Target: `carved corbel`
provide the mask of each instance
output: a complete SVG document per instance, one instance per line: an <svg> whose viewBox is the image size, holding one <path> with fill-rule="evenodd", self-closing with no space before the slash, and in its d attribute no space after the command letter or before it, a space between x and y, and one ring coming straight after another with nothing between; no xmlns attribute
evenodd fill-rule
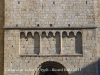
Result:
<svg viewBox="0 0 100 75"><path fill-rule="evenodd" d="M25 37L27 37L28 31L25 31Z"/></svg>
<svg viewBox="0 0 100 75"><path fill-rule="evenodd" d="M32 31L32 35L34 38L34 31Z"/></svg>
<svg viewBox="0 0 100 75"><path fill-rule="evenodd" d="M46 31L46 36L48 36L49 32L50 31Z"/></svg>
<svg viewBox="0 0 100 75"><path fill-rule="evenodd" d="M67 31L67 35L69 36L70 31Z"/></svg>
<svg viewBox="0 0 100 75"><path fill-rule="evenodd" d="M54 38L55 36L55 31L52 31Z"/></svg>

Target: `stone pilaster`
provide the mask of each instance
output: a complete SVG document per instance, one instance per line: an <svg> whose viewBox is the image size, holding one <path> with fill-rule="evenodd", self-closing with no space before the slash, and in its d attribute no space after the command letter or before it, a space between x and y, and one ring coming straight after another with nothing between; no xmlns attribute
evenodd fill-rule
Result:
<svg viewBox="0 0 100 75"><path fill-rule="evenodd" d="M63 53L62 48L62 32L60 32L60 54L62 54Z"/></svg>
<svg viewBox="0 0 100 75"><path fill-rule="evenodd" d="M41 40L42 36L42 33L39 34L40 40L40 49L39 54L42 54L42 38Z"/></svg>

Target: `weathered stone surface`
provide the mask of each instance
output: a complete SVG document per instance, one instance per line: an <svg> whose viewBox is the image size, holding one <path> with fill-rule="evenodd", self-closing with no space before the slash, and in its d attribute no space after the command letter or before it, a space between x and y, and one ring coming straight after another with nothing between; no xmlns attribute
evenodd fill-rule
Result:
<svg viewBox="0 0 100 75"><path fill-rule="evenodd" d="M69 0L57 0L59 1L55 0L56 1L50 0L52 1L46 0L47 1L41 0L29 1L23 0L16 1L18 0L16 0L12 1L8 0L4 2L6 3L5 7L6 11L5 9L5 26L7 27L11 26L9 27L16 27L16 25L19 27L37 27L37 24L40 24L40 27L50 27L50 23L51 25L52 23L53 27L68 27L68 25L69 23L71 27L75 27L80 26L80 27L85 26L94 26L95 23L94 18L95 18L94 11L94 1L89 0L89 2L88 0L86 5L86 1L78 0L73 0L73 2Z"/></svg>
<svg viewBox="0 0 100 75"><path fill-rule="evenodd" d="M24 70L27 69L35 69L40 67L44 63L49 61L50 62L48 65L53 63L55 62L57 63L52 66L57 65L59 68L59 63L65 67L65 68L70 69L80 68L82 70L80 71L68 71L68 75L100 75L96 72L100 70L97 65L100 64L100 61L98 64L98 58L100 58L100 1L98 0L47 0L5 0L5 3L1 0L0 3L0 47L0 75L3 75L3 63L4 65L4 75L38 75L37 72L27 71ZM5 71L5 69L9 69L11 68L16 69L21 68L25 71ZM67 29L55 29L54 27L58 28L61 27L70 27ZM50 29L37 29L41 27L46 27ZM5 29L5 31L3 31L3 24L5 28L13 28L11 29ZM81 29L78 27L86 27L88 28ZM87 27L93 27L97 26L97 28L90 28L90 29ZM4 34L4 46L3 43L3 32ZM25 29L15 29L17 28L27 28ZM33 30L29 28L38 28ZM72 27L77 27L76 28L70 29ZM3 60L3 53L4 55L4 63ZM3 45L4 47L4 54L3 51ZM4 15L5 17L5 22L4 19ZM3 8L5 5L5 9ZM23 32L23 34L20 33ZM45 32L44 34L42 33ZM69 33L72 32L71 34ZM79 36L78 34L79 31Z"/></svg>
<svg viewBox="0 0 100 75"><path fill-rule="evenodd" d="M68 31L69 32L69 36L67 36L64 38L63 36L66 36L63 33L58 34L60 35L64 35L61 37L59 36L56 37L56 35L55 36L51 35L54 34L54 32L50 31L51 34L47 33L50 35L46 36L43 36L43 34L41 33L42 36L39 36L36 38L34 38L38 35L34 35L34 36L31 34L30 36L32 37L27 37L30 35L25 35L25 33L21 34L19 34L23 32L20 30L5 30L5 36L6 34L9 36L11 37L5 37L5 44L6 45L4 50L5 52L5 57L4 61L8 64L5 64L5 68L10 68L12 67L16 69L17 68L29 68L33 69L37 68L38 64L36 63L40 63L40 64L47 61L59 62L60 63L66 63L65 68L67 68L66 64L67 65L71 66L68 68L79 68L83 69L85 65L86 66L87 66L93 62L97 61L97 54L95 50L96 50L96 40L91 39L92 37L95 38L96 38L96 33L94 36L93 34L97 31L95 30L90 30L86 29L85 32L87 32L88 35L90 32L91 31L91 37L90 36L90 35L85 36L84 31L82 31L81 29L80 31L82 35L84 37L82 37L77 38L77 33L76 36L72 36L74 35L74 30L70 30L72 34L70 34L69 30L66 31L68 35ZM98 66L94 66L94 67L93 70L91 70L95 75L97 74L96 70L98 69L94 69ZM10 71L12 72L4 72L5 74L16 74L18 73L14 72ZM85 74L84 70L81 71L75 74L74 75L83 73L83 75ZM36 33L40 34L40 32L43 32L45 30L38 30L38 32ZM81 42L77 43L79 42L76 42L76 39L78 39L78 41L80 41L80 38L81 38L82 40L82 44ZM68 73L73 75L74 71L70 72L69 70ZM91 75L91 74L87 69L87 74ZM87 41L83 41L83 38L89 38L84 40L86 40ZM32 33L33 33L34 29L29 32ZM78 46L79 50L76 48L76 44ZM53 57L52 55L56 55L58 57ZM33 73L31 72L27 72L26 75L30 73ZM75 30L78 34L80 32L76 30ZM94 58L94 60L90 60L90 58ZM20 43L17 46L16 42ZM69 55L72 57L67 57L68 54ZM16 34L16 36L14 35L9 35L12 34ZM12 39L13 36L13 38L15 37L17 39ZM91 69L90 65L88 68L89 69ZM28 30L22 30L26 32ZM82 48L80 48L80 46L81 44L82 46ZM45 57L41 57L42 54ZM19 72L17 72L20 74L23 72ZM6 43L8 40L9 42L10 43ZM33 57L36 55L37 55L37 57ZM67 55L66 56L62 57L64 56L61 55ZM7 34L9 32L11 34L8 34ZM19 64L23 64L23 66L21 65ZM35 67L31 67L34 66L35 64ZM61 31L65 31L63 30L61 30ZM80 56L83 55L83 57ZM17 34L15 33L18 32ZM93 65L91 65L92 66L93 68ZM55 32L56 33L56 29ZM60 33L60 29L59 31ZM28 31L27 33L29 33ZM41 39L39 38L41 37ZM35 40L35 44L34 42ZM41 45L40 43L41 41ZM82 45L83 43L84 45ZM23 62L24 60L24 64ZM63 65L65 64L61 64ZM22 71L24 72L26 71ZM35 33L37 32L34 32ZM23 36L24 35L26 36ZM61 39L62 37L62 40ZM16 41L17 40L19 41ZM62 42L62 45L61 43ZM59 45L56 45L57 44ZM22 56L24 57L21 57ZM26 57L27 56L29 57ZM47 57L48 56L50 57ZM23 58L25 59L22 59Z"/></svg>

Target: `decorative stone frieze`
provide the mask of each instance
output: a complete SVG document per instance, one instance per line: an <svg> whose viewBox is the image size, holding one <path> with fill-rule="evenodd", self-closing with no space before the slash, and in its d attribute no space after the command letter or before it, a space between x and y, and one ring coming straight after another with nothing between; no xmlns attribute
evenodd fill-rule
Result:
<svg viewBox="0 0 100 75"><path fill-rule="evenodd" d="M82 53L82 30L21 30L20 33L20 55L79 55L77 54L81 55Z"/></svg>

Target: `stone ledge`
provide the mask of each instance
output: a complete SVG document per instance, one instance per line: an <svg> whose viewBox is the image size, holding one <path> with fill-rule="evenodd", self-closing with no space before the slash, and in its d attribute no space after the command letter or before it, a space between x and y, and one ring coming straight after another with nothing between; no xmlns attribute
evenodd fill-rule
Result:
<svg viewBox="0 0 100 75"><path fill-rule="evenodd" d="M54 29L52 30L57 29L61 29L59 30L66 29L94 29L98 27L93 26L95 27L33 27L35 28L29 27L4 27L4 29L12 29L10 30L16 29L20 30L23 29L27 30L31 30L38 29L36 30L48 29L46 30L51 29L51 30Z"/></svg>
<svg viewBox="0 0 100 75"><path fill-rule="evenodd" d="M70 55L61 55L63 54L59 55L48 55L38 54L40 55L32 54L21 54L18 56L25 57L23 56L30 57L83 57L83 54Z"/></svg>

